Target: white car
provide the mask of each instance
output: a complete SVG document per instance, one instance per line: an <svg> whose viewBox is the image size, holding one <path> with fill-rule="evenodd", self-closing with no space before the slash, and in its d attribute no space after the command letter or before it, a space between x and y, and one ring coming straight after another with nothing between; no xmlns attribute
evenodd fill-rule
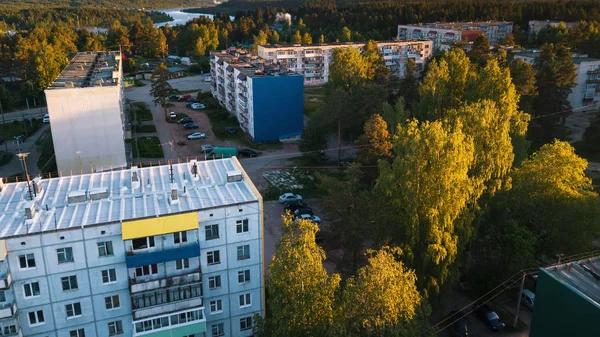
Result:
<svg viewBox="0 0 600 337"><path fill-rule="evenodd" d="M302 196L298 194L289 193L285 193L280 196L279 197L279 202L283 204L284 203L288 201L291 201L302 200Z"/></svg>
<svg viewBox="0 0 600 337"><path fill-rule="evenodd" d="M195 110L205 109L205 105L200 103L195 103L190 106L190 107Z"/></svg>
<svg viewBox="0 0 600 337"><path fill-rule="evenodd" d="M318 216L313 216L309 214L302 214L297 217L298 220L308 220L317 224L320 224L321 222L321 218Z"/></svg>
<svg viewBox="0 0 600 337"><path fill-rule="evenodd" d="M177 118L177 114L174 112L170 112L170 119L172 120Z"/></svg>
<svg viewBox="0 0 600 337"><path fill-rule="evenodd" d="M206 138L206 135L204 133L200 132L196 132L187 136L188 141L189 140L198 139L202 139Z"/></svg>
<svg viewBox="0 0 600 337"><path fill-rule="evenodd" d="M214 146L209 144L204 144L206 145L202 145L201 150L203 152L209 152L213 150L214 148Z"/></svg>
<svg viewBox="0 0 600 337"><path fill-rule="evenodd" d="M50 119L49 114L45 114L43 117L43 123L50 123Z"/></svg>

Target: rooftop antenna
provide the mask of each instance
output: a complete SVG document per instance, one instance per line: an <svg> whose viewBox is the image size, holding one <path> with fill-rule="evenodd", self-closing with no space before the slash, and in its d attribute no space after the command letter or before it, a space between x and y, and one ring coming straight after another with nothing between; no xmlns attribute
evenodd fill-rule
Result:
<svg viewBox="0 0 600 337"><path fill-rule="evenodd" d="M82 164L81 157L80 155L81 151L76 151L77 156L78 158L80 169L80 175L84 174L83 173L83 169Z"/></svg>
<svg viewBox="0 0 600 337"><path fill-rule="evenodd" d="M28 192L31 201L32 199L33 201L33 197L30 183L30 179L26 162L26 158L30 153L28 152L26 153L18 153L17 156L23 163L23 164L25 171L27 184Z"/></svg>

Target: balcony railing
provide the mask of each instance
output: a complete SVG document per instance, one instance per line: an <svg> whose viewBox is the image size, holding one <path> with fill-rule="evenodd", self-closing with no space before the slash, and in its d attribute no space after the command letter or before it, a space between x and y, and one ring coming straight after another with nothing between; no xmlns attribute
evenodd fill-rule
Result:
<svg viewBox="0 0 600 337"><path fill-rule="evenodd" d="M156 290L132 295L131 301L134 319L157 315L194 307L203 307L202 292L202 283L197 283L189 285Z"/></svg>
<svg viewBox="0 0 600 337"><path fill-rule="evenodd" d="M245 103L247 103L247 99L246 96L241 93L239 95L238 93L238 98Z"/></svg>
<svg viewBox="0 0 600 337"><path fill-rule="evenodd" d="M0 275L0 289L4 289L9 288L12 282L12 279L10 274L3 274L5 275Z"/></svg>
<svg viewBox="0 0 600 337"><path fill-rule="evenodd" d="M7 304L0 305L0 319L8 318L12 317L16 314L17 310L16 304L10 303L5 303Z"/></svg>
<svg viewBox="0 0 600 337"><path fill-rule="evenodd" d="M239 82L237 87L239 87L237 88L244 92L248 91L247 90L246 86L240 83Z"/></svg>
<svg viewBox="0 0 600 337"><path fill-rule="evenodd" d="M195 269L193 272L186 274L174 276L164 277L159 279L139 281L136 281L136 279L129 279L130 289L131 294L147 291L174 286L178 286L200 282L201 278L199 269Z"/></svg>

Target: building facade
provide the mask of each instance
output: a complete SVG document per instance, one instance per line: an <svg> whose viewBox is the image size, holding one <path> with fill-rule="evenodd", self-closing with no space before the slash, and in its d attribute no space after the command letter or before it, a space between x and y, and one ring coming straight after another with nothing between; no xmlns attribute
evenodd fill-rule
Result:
<svg viewBox="0 0 600 337"><path fill-rule="evenodd" d="M327 83L329 75L329 68L333 61L333 51L340 48L356 48L362 50L364 43L337 43L335 44L328 44L304 46L298 45L281 45L259 46L257 54L267 64L275 64L300 74L304 74L304 85L309 86L315 86ZM391 74L403 78L406 73L406 62L412 58L420 70L431 55L433 50L431 41L379 41L377 44L384 59L386 66L390 68Z"/></svg>
<svg viewBox="0 0 600 337"><path fill-rule="evenodd" d="M489 41L491 46L503 40L509 33L512 33L513 26L513 22L503 22L491 21L489 22L467 22L445 23L432 23L409 25L398 25L398 38L401 40L424 39L433 41L433 48L440 50L448 50L457 42L463 41L468 42L473 42L477 36L484 34Z"/></svg>
<svg viewBox="0 0 600 337"><path fill-rule="evenodd" d="M573 62L576 68L577 79L575 87L572 87L568 99L572 108L582 111L597 109L600 105L600 59L590 58L583 54L572 53ZM515 50L514 57L532 65L535 65L535 60L541 53L537 50Z"/></svg>
<svg viewBox="0 0 600 337"><path fill-rule="evenodd" d="M564 24L565 27L569 29L573 28L578 24L575 22L569 22L542 20L531 20L527 23L529 28L528 31L529 35L537 35L542 29L551 27L555 28L560 27L561 24Z"/></svg>
<svg viewBox="0 0 600 337"><path fill-rule="evenodd" d="M163 166L42 179L37 178L27 186L27 182L2 185L0 195L0 326L3 336L50 337L138 336L157 337L252 336L252 315L263 314L263 241L262 198L235 158Z"/></svg>
<svg viewBox="0 0 600 337"><path fill-rule="evenodd" d="M258 58L244 51L234 50L218 51L210 53L211 74L211 90L213 95L227 110L229 114L236 117L241 128L253 138L254 142L276 141L298 136L302 133L303 127L304 104L303 91L303 76L299 74L276 67L265 66Z"/></svg>
<svg viewBox="0 0 600 337"><path fill-rule="evenodd" d="M530 332L529 337L557 337L568 336L589 337L598 336L597 320L600 316L600 256L590 258L546 268L540 268L538 275Z"/></svg>
<svg viewBox="0 0 600 337"><path fill-rule="evenodd" d="M125 151L125 131L123 111L124 101L124 87L120 52L81 52L76 54L54 82L45 91L55 153L58 169L63 175L84 173L125 167L127 163Z"/></svg>

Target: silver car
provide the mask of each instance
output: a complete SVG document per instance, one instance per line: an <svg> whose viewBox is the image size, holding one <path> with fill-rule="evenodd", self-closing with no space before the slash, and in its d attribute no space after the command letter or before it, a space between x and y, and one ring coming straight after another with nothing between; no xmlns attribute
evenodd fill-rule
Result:
<svg viewBox="0 0 600 337"><path fill-rule="evenodd" d="M206 135L204 133L200 132L196 132L187 136L187 137L189 140L198 139L202 139L206 138Z"/></svg>

